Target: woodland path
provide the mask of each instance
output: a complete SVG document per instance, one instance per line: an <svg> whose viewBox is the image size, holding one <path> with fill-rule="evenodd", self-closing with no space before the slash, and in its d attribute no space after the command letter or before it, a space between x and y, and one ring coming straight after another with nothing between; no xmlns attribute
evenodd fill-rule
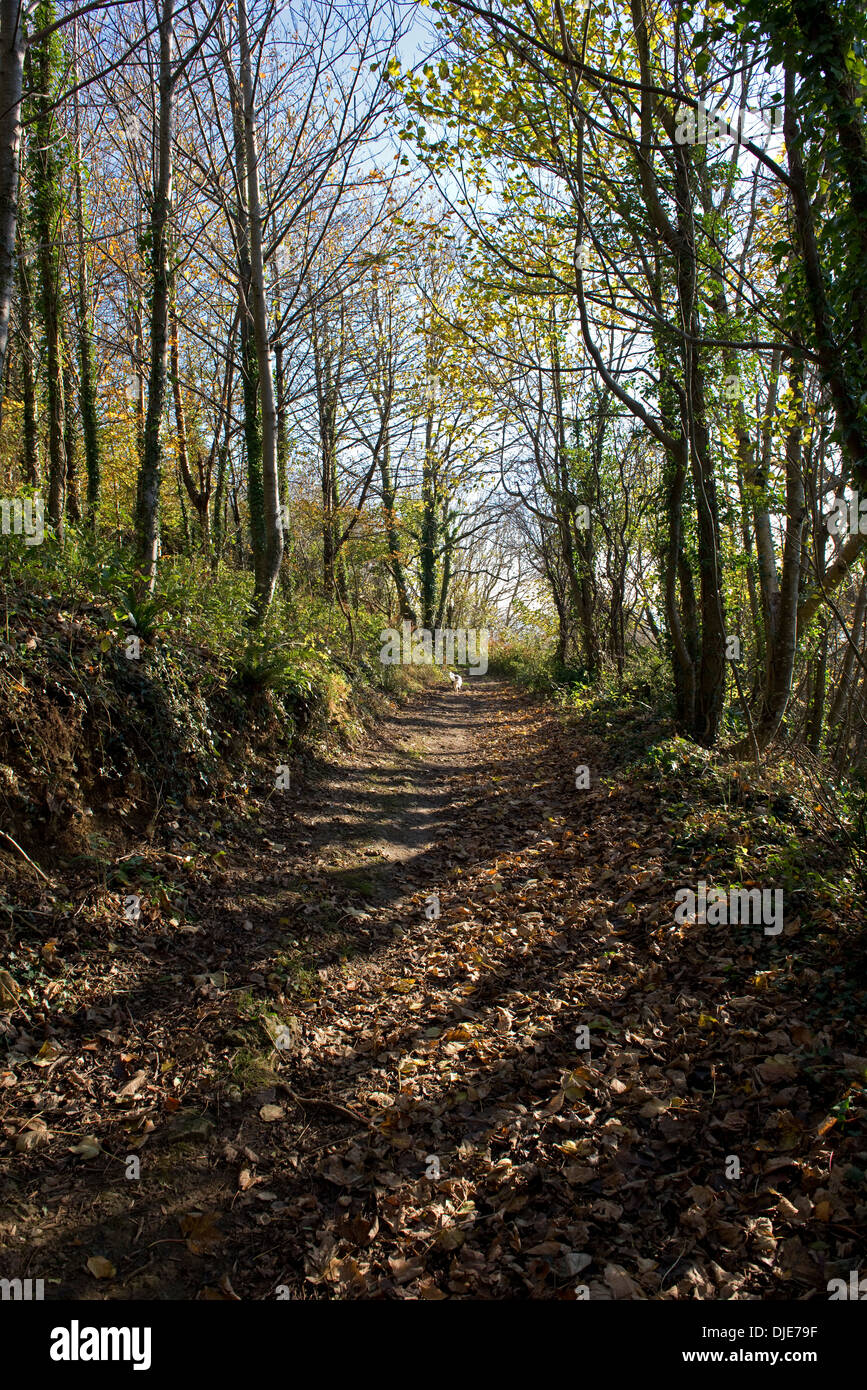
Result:
<svg viewBox="0 0 867 1390"><path fill-rule="evenodd" d="M489 677L424 692L379 725L364 746L267 801L241 839L226 840L217 861L164 853L160 870L186 882L186 913L156 913L104 956L104 978L90 981L34 1104L47 1133L22 1159L0 1209L5 1271L46 1277L48 1298L563 1298L756 1298L811 1297L852 1245L838 1178L823 1180L828 1141L819 1133L829 1086L805 1078L791 1056L820 1047L800 990L750 989L757 968L772 974L787 957L787 943L755 935L737 948L707 926L673 927L673 889L701 871L674 853L680 821L650 788L611 774L604 745L508 685ZM83 1135L99 1141L100 1153L69 1155ZM125 1155L141 1157L141 1179L124 1180ZM591 790L574 788L577 763L591 766ZM726 1179L728 1155L740 1155L744 1179ZM424 902L438 893L441 916L428 919ZM272 1046L276 1019L285 1047Z"/></svg>

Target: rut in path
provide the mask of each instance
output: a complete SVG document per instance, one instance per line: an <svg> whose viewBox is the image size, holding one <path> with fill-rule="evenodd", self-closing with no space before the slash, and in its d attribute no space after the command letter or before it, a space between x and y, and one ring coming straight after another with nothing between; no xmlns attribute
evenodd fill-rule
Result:
<svg viewBox="0 0 867 1390"><path fill-rule="evenodd" d="M702 872L675 852L681 821L652 786L621 775L604 784L612 760L600 741L496 679L467 679L463 691L430 689L379 726L365 747L265 805L247 833L194 879L199 927L155 919L88 979L89 1007L69 1027L42 1112L62 1137L21 1159L26 1175L3 1211L10 1271L54 1279L55 1297L527 1298L792 1297L822 1289L831 1257L847 1255L848 1227L828 1225L837 1208L822 1126L833 1084L789 1059L820 1048L801 982L787 988L788 943L672 923L673 890ZM103 1145L95 1161L66 1156L85 1126ZM116 1271L99 1286L82 1268L96 1253ZM131 1149L141 1155L141 1181L125 1183L122 1159ZM842 1023L820 1043L856 1050ZM726 1178L727 1157L740 1155L746 1182ZM591 790L575 789L577 763L591 766ZM276 1050L267 1035L277 1020L290 1046ZM425 915L432 894L439 895L440 917Z"/></svg>

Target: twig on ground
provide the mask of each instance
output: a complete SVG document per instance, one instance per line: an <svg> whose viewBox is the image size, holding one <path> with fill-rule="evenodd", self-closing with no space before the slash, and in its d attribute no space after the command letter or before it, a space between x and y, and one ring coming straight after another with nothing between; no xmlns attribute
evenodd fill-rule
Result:
<svg viewBox="0 0 867 1390"><path fill-rule="evenodd" d="M303 1096L295 1092L285 1083L281 1081L279 1085L294 1101L302 1106L317 1106L329 1109L350 1119L375 1132L376 1128L370 1120L349 1108L326 1098Z"/></svg>
<svg viewBox="0 0 867 1390"><path fill-rule="evenodd" d="M51 882L47 874L31 859L20 845L7 833L0 830L0 836L13 846L47 883Z"/></svg>

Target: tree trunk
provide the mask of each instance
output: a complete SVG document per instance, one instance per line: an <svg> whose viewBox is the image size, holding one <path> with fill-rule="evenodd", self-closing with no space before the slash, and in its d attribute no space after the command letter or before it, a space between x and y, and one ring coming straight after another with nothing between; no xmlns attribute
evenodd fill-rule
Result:
<svg viewBox="0 0 867 1390"><path fill-rule="evenodd" d="M386 426L386 435L381 449L380 460L380 470L386 534L389 557L389 568L394 581L398 599L399 615L402 620L407 619L415 625L416 616L410 603L403 564L400 537L396 522L395 509L396 496L391 472L390 439Z"/></svg>
<svg viewBox="0 0 867 1390"><path fill-rule="evenodd" d="M701 325L697 310L697 271L689 146L675 147L675 193L677 205L677 287L679 318L688 335L683 341L683 366L682 427L689 454L696 507L701 637L693 734L699 742L711 746L716 740L723 709L726 678L726 632L723 602L721 546L715 473L707 426L705 378L700 345Z"/></svg>
<svg viewBox="0 0 867 1390"><path fill-rule="evenodd" d="M826 616L822 623L822 631L817 654L813 662L813 672L812 691L805 731L805 738L810 751L817 755L820 751L824 717L824 710L827 680L828 621Z"/></svg>
<svg viewBox="0 0 867 1390"><path fill-rule="evenodd" d="M284 356L285 349L282 337L278 337L274 345L276 402L277 406L277 466L281 489L285 504L281 509L281 521L284 539L283 557L281 567L281 590L287 600L291 601L293 590L292 542L289 520L290 479L289 474L289 440L287 422ZM280 322L281 312L278 275L275 281L276 317Z"/></svg>
<svg viewBox="0 0 867 1390"><path fill-rule="evenodd" d="M801 410L802 369L797 363L789 374L795 393L793 405L796 417L787 435L786 446L786 532L783 545L782 574L772 621L772 637L768 644L766 685L761 715L754 728L755 746L752 738L744 738L734 751L735 755L748 756L769 746L778 731L790 699L799 630L798 599L802 566L802 551L805 505L802 459L802 430L796 414Z"/></svg>
<svg viewBox="0 0 867 1390"><path fill-rule="evenodd" d="M58 541L63 540L63 520L67 465L65 445L64 394L64 353L60 279L63 206L61 155L58 148L61 138L53 105L58 85L58 41L56 34L46 37L31 51L28 63L28 105L33 112L30 152L33 224L36 236L39 273L40 306L46 345L46 379L48 412L49 464L47 514ZM36 23L43 26L51 24L56 16L53 5L47 0L36 9Z"/></svg>
<svg viewBox="0 0 867 1390"><path fill-rule="evenodd" d="M20 168L21 112L26 44L22 0L0 0L0 405L5 378L10 319L15 277L15 260Z"/></svg>
<svg viewBox="0 0 867 1390"><path fill-rule="evenodd" d="M188 439L181 387L177 316L174 289L173 285L170 300L170 370L177 438L177 456L180 475L188 496L194 507L198 518L202 545L206 553L210 546L210 485L203 475L203 469L199 468L200 478L197 486L190 469Z"/></svg>
<svg viewBox="0 0 867 1390"><path fill-rule="evenodd" d="M23 422L23 469L25 480L30 487L37 488L40 475L37 424L37 405L32 334L32 311L31 270L28 262L26 222L23 218L18 225L19 340L22 378Z"/></svg>
<svg viewBox="0 0 867 1390"><path fill-rule="evenodd" d="M323 545L323 587L326 600L330 602L334 596L336 589L338 482L337 478L335 425L336 403L330 382L326 395L320 406L321 463L323 518L322 523Z"/></svg>
<svg viewBox="0 0 867 1390"><path fill-rule="evenodd" d="M422 481L422 518L419 557L421 613L421 622L423 627L430 629L434 624L436 601L436 566L439 530L436 503L436 464L433 451L433 405L428 407L425 425L425 448Z"/></svg>
<svg viewBox="0 0 867 1390"><path fill-rule="evenodd" d="M147 405L137 503L137 554L142 586L152 593L156 583L159 548L159 506L163 456L161 432L165 403L168 362L168 316L170 285L168 249L173 190L174 88L171 66L174 41L174 0L163 0L159 28L159 51L157 167L150 221L152 274L150 328L150 359Z"/></svg>
<svg viewBox="0 0 867 1390"><path fill-rule="evenodd" d="M829 729L838 724L841 720L850 686L855 657L855 651L858 647L867 606L867 575L863 575L859 585L849 637L847 641L840 676L828 715L828 725Z"/></svg>
<svg viewBox="0 0 867 1390"><path fill-rule="evenodd" d="M452 559L453 543L448 524L448 516L444 514L442 525L443 532L445 539L443 547L441 579L437 609L432 625L433 629L439 629L443 623L443 617L446 612L452 575ZM448 605L449 615L453 612L452 606ZM446 626L452 627L451 616Z"/></svg>
<svg viewBox="0 0 867 1390"><path fill-rule="evenodd" d="M244 448L247 478L247 497L255 592L259 592L265 582L265 528L262 471L262 441L258 362L255 346L251 299L252 276L247 198L247 159L242 95L235 75L227 60L232 110L237 204L233 216L239 292L239 343L244 425Z"/></svg>
<svg viewBox="0 0 867 1390"><path fill-rule="evenodd" d="M64 339L63 350L64 436L64 450L66 462L66 513L72 523L77 525L81 520L81 512L79 486L76 465L74 420L71 405L75 392L74 376L71 345Z"/></svg>
<svg viewBox="0 0 867 1390"><path fill-rule="evenodd" d="M692 577L683 552L683 498L687 473L686 445L682 437L665 450L664 488L666 529L662 558L662 574L666 623L675 693L675 719L679 728L691 732L695 725L697 633ZM657 360L660 365L659 403L661 416L669 432L673 433L674 392L670 377L663 367L665 356L664 344L657 341Z"/></svg>
<svg viewBox="0 0 867 1390"><path fill-rule="evenodd" d="M77 251L77 326L79 373L79 391L84 459L87 478L87 513L91 527L96 528L101 480L101 464L96 395L96 374L86 248L79 95L77 90L74 95L74 138L75 208ZM78 86L78 35L76 22L73 27L73 86Z"/></svg>
<svg viewBox="0 0 867 1390"><path fill-rule="evenodd" d="M144 452L145 420L144 338L143 306L140 290L129 298L129 309L132 344L132 358L135 375L134 388L134 404L136 435L136 451L140 467Z"/></svg>
<svg viewBox="0 0 867 1390"><path fill-rule="evenodd" d="M222 556L225 532L225 483L230 444L234 374L235 337L240 314L234 324L227 348L226 364L221 401L221 414L215 430L212 446L213 457L211 466L216 472L213 512L213 529L212 568L216 571Z"/></svg>
<svg viewBox="0 0 867 1390"><path fill-rule="evenodd" d="M246 201L249 220L251 273L250 294L258 369L262 432L262 471L265 541L263 567L256 586L256 609L259 622L263 622L272 601L283 552L283 532L281 523L278 474L276 406L271 361L264 274L261 207L257 150L254 123L254 91L247 19L246 0L238 0L238 18L240 53L240 71L243 106L247 185Z"/></svg>

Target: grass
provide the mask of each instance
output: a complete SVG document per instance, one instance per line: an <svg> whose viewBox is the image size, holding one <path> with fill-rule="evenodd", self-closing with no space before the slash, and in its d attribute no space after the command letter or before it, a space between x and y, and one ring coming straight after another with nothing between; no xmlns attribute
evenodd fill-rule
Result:
<svg viewBox="0 0 867 1390"><path fill-rule="evenodd" d="M237 1051L231 1060L229 1070L232 1083L244 1094L279 1085L282 1079L272 1066L269 1057L250 1048L244 1047Z"/></svg>

